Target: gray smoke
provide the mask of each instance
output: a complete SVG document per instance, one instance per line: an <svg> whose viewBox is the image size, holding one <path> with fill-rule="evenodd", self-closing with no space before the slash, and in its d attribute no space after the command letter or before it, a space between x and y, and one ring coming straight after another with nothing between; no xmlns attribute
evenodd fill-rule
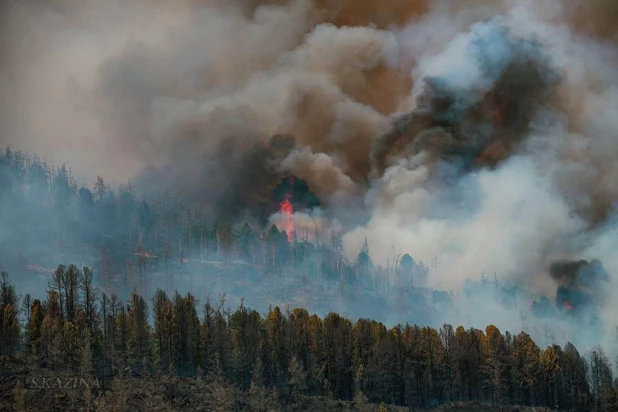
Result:
<svg viewBox="0 0 618 412"><path fill-rule="evenodd" d="M116 180L132 179L142 189L166 190L192 204L207 204L213 218L227 214L241 218L263 205L283 176L293 175L306 180L326 211L316 219L321 228L344 231L344 250L353 260L367 237L373 262L384 265L395 247L425 262L435 260L428 278L429 286L457 289L465 279L487 272L529 289L535 295L555 296L557 282L548 269L555 260L601 259L610 278L607 289L614 290L617 270L614 204L618 198L617 129L618 57L611 2L558 2L544 3L521 0L452 2L447 0L404 2L367 1L360 5L349 0L299 0L266 2L97 0L5 2L1 7L3 44L0 65L0 141L71 165L84 182L92 182L97 175ZM460 314L469 320L509 324L512 315L489 306L482 316L470 302L462 301ZM607 325L616 324L611 301L600 312ZM311 215L299 214L293 217L297 225L313 226Z"/></svg>

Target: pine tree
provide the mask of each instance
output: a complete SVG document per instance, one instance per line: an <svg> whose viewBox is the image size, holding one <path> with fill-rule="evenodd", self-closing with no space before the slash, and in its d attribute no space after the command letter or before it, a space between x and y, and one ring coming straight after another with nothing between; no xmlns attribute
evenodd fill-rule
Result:
<svg viewBox="0 0 618 412"><path fill-rule="evenodd" d="M228 265L230 260L233 244L233 234L231 226L229 222L225 221L219 221L216 226L216 236L218 248L218 254L224 258L225 265Z"/></svg>
<svg viewBox="0 0 618 412"><path fill-rule="evenodd" d="M294 355L290 361L288 371L290 390L296 404L299 402L299 395L303 393L307 389L306 377L306 373L302 365Z"/></svg>
<svg viewBox="0 0 618 412"><path fill-rule="evenodd" d="M40 357L41 353L40 350L41 330L43 321L45 316L43 307L39 299L35 299L32 304L31 314L32 313L30 321L28 324L28 333L27 342L28 354L32 354L37 360L41 361Z"/></svg>
<svg viewBox="0 0 618 412"><path fill-rule="evenodd" d="M19 337L20 333L20 326L17 313L18 299L14 286L11 283L7 272L0 273L0 355L4 355L13 356L18 348Z"/></svg>
<svg viewBox="0 0 618 412"><path fill-rule="evenodd" d="M10 356L14 356L18 348L20 332L20 327L18 317L12 305L6 305L0 308L0 316L2 317L0 321L0 343L1 347L0 354Z"/></svg>
<svg viewBox="0 0 618 412"><path fill-rule="evenodd" d="M130 366L132 371L139 371L140 374L146 372L143 367L144 363L148 364L150 354L149 349L149 336L148 313L148 308L146 302L134 291L131 295L130 303L127 309L128 345L130 352Z"/></svg>
<svg viewBox="0 0 618 412"><path fill-rule="evenodd" d="M156 362L161 372L169 370L172 360L172 334L173 310L172 305L165 291L158 289L152 300L154 327Z"/></svg>
<svg viewBox="0 0 618 412"><path fill-rule="evenodd" d="M83 270L82 275L79 279L79 288L83 300L82 305L86 319L86 323L89 333L94 334L98 326L98 315L96 303L97 299L97 295L93 282L94 284L93 272L88 267L84 267Z"/></svg>
<svg viewBox="0 0 618 412"><path fill-rule="evenodd" d="M370 255L369 247L367 238L365 238L363 244L359 253L356 260L357 268L357 274L366 274L369 270L372 264L371 260Z"/></svg>

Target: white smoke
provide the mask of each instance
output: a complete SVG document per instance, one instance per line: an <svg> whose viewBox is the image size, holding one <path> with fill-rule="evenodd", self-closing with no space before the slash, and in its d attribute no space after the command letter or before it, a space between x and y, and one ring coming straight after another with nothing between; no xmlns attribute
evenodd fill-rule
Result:
<svg viewBox="0 0 618 412"><path fill-rule="evenodd" d="M441 47L425 44L427 50L439 50L434 54L421 55L412 73L416 85L412 100L419 95L423 78L435 76L452 88L466 93L462 105L469 105L482 97L514 54L535 53L531 43L513 43L502 29L504 24L516 35L533 36L547 48L552 64L563 72L565 77L561 87L566 99L557 105L539 108L528 140L519 153L494 170L484 169L466 176L453 183L436 183L419 157L404 159L387 169L368 194L371 216L369 222L347 233L343 239L349 257L358 253L364 239L368 239L374 261L385 263L395 246L427 262L437 256L438 266L430 273L429 284L434 287L460 288L466 278L479 278L482 273L496 273L499 279L523 285L539 294L554 297L556 285L546 276L548 263L555 258L598 258L605 262L612 275L611 291L616 288L616 257L612 254L614 226L592 229L580 212L584 209L594 216L600 204L609 204L618 199L613 189L605 183L617 176L614 164L608 158L615 156L616 116L607 116L616 111L617 55L614 48L575 34L565 25L549 23L520 5L516 5L500 18L473 24L464 34L454 33L450 42L444 45L443 38L434 39ZM485 309L467 304L460 308L462 318L479 320L478 311L484 312L483 322L514 325L513 315L489 302ZM611 331L618 320L613 309L606 306L602 311L609 339L613 339ZM404 36L417 34L431 23L422 22L403 31L402 44L417 44Z"/></svg>

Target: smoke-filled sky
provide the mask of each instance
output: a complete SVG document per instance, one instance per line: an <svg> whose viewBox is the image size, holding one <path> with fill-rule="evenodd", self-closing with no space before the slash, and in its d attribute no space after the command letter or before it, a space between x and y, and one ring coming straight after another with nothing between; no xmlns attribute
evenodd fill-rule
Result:
<svg viewBox="0 0 618 412"><path fill-rule="evenodd" d="M324 207L329 223L343 228L345 251L353 259L367 237L374 262L384 263L395 247L422 260L439 259L429 283L454 288L466 278L490 271L552 296L557 286L548 269L554 259L601 259L611 277L618 269L614 206L618 193L618 119L618 39L616 2L611 0L578 1L322 0L258 1L201 0L165 1L122 0L42 1L2 2L0 77L0 143L28 150L57 162L68 162L77 176L91 182L97 175L120 182L131 178L144 187L170 191L190 202L211 203L213 211L249 209L270 193L283 176L292 174L306 180ZM308 217L298 214L299 226Z"/></svg>

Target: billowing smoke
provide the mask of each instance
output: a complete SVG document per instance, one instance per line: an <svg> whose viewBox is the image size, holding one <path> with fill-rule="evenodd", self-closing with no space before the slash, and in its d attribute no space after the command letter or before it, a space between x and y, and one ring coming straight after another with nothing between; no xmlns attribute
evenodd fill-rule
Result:
<svg viewBox="0 0 618 412"><path fill-rule="evenodd" d="M599 304L604 304L603 300L607 298L605 287L609 281L609 277L601 262L597 260L589 262L585 260L577 261L558 261L551 264L549 271L551 276L558 284L556 296L556 302L559 307L564 307L567 311L576 313L588 310L595 312Z"/></svg>
<svg viewBox="0 0 618 412"><path fill-rule="evenodd" d="M385 264L395 247L423 262L434 261L427 280L429 286L454 289L488 271L537 295L551 296L574 307L595 301L603 322L614 323L612 303L601 300L601 292L614 289L618 264L614 254L614 205L618 198L617 167L618 58L613 1L555 1L548 4L526 0L483 1L307 0L233 2L217 0L152 1L86 0L78 3L61 0L51 2L9 2L2 6L3 58L0 64L1 117L0 140L73 165L75 173L87 180L100 175L122 180L130 178L142 190L168 191L189 203L206 206L211 217L242 220L255 216L309 230L314 226L342 233L346 257L354 260L366 238L374 264ZM561 260L601 259L609 277L604 288L582 284L588 269L551 264ZM487 306L486 312L497 318L501 313ZM290 175L299 191L289 188ZM321 212L307 211L319 204ZM288 199L292 208L279 206Z"/></svg>
<svg viewBox="0 0 618 412"><path fill-rule="evenodd" d="M412 157L422 154L428 158L422 163L444 163L461 173L482 166L495 166L519 148L519 143L527 136L533 116L559 81L559 76L552 64L546 48L537 39L514 36L506 25L497 18L472 25L469 32L455 39L443 53L420 63L419 72L424 74L421 80L422 88L415 101L416 109L396 121L390 132L374 140L372 156L376 175L381 177L386 167L391 166L404 157Z"/></svg>

